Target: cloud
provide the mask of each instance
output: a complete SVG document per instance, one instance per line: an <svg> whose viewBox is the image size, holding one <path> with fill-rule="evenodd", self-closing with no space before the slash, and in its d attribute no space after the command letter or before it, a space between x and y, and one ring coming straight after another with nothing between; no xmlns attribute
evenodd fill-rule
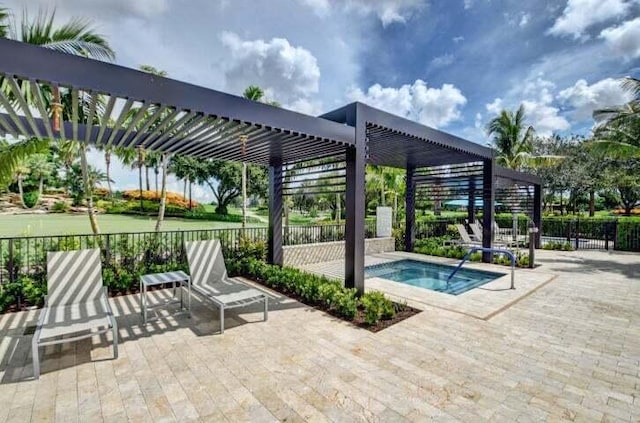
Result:
<svg viewBox="0 0 640 423"><path fill-rule="evenodd" d="M284 108L302 113L313 116L317 116L323 113L323 106L321 101L304 98L300 98L288 104L283 105Z"/></svg>
<svg viewBox="0 0 640 423"><path fill-rule="evenodd" d="M312 8L318 16L325 17L332 13L336 8L340 12L346 12L355 13L364 16L373 14L377 16L381 22L385 27L391 24L398 23L404 23L415 14L425 8L428 3L424 0L321 0L299 0L304 4Z"/></svg>
<svg viewBox="0 0 640 423"><path fill-rule="evenodd" d="M451 84L443 84L441 88L430 88L423 80L416 80L412 85L406 84L399 88L383 87L379 84L371 85L366 93L359 89L353 89L347 94L348 98L354 101L359 101L394 114L434 127L443 127L461 118L460 108L467 103L467 99L458 88Z"/></svg>
<svg viewBox="0 0 640 423"><path fill-rule="evenodd" d="M465 40L464 36L457 36L452 38L452 41L457 44Z"/></svg>
<svg viewBox="0 0 640 423"><path fill-rule="evenodd" d="M474 4L474 0L464 0L463 5L464 3L464 9L467 10L472 8Z"/></svg>
<svg viewBox="0 0 640 423"><path fill-rule="evenodd" d="M237 34L230 32L223 32L221 39L224 47L228 50L229 54L225 69L226 90L239 94L250 84L258 85L264 89L267 97L278 101L284 104L292 103L301 98L305 98L319 91L320 70L315 57L307 49L292 46L287 39L275 38L269 41L259 40L242 40Z"/></svg>
<svg viewBox="0 0 640 423"><path fill-rule="evenodd" d="M431 68L440 68L448 66L454 63L455 58L453 54L448 53L443 55L439 56L436 57L431 60L430 65Z"/></svg>
<svg viewBox="0 0 640 423"><path fill-rule="evenodd" d="M625 22L619 26L607 28L600 33L600 38L604 39L609 48L618 55L628 60L640 57L640 18L635 18L635 19Z"/></svg>
<svg viewBox="0 0 640 423"><path fill-rule="evenodd" d="M485 105L487 112L493 115L497 115L502 111L504 107L503 104L503 100L500 98L495 98L494 101Z"/></svg>
<svg viewBox="0 0 640 423"><path fill-rule="evenodd" d="M568 130L571 126L567 119L560 115L560 109L553 104L555 85L551 81L545 80L541 75L536 78L528 80L518 84L515 88L509 91L507 101L501 98L497 98L492 102L485 105L486 110L493 117L498 114L504 109L515 111L521 103L524 106L526 114L526 122L534 127L537 133L542 136L549 136L555 132Z"/></svg>
<svg viewBox="0 0 640 423"><path fill-rule="evenodd" d="M559 92L557 98L564 104L568 105L573 108L573 115L575 119L582 120L590 119L594 110L616 105L623 104L631 100L632 96L622 88L620 80L607 78L590 85L583 79L578 80L574 85Z"/></svg>
<svg viewBox="0 0 640 423"><path fill-rule="evenodd" d="M526 26L529 22L530 18L530 15L527 13L523 13L521 16L521 17L520 21L518 25L522 28Z"/></svg>
<svg viewBox="0 0 640 423"><path fill-rule="evenodd" d="M547 34L558 36L565 36L572 35L575 40L584 37L584 32L590 27L596 24L603 23L612 19L624 16L627 14L631 6L631 2L627 0L569 0L561 16L557 18L554 24L547 32Z"/></svg>

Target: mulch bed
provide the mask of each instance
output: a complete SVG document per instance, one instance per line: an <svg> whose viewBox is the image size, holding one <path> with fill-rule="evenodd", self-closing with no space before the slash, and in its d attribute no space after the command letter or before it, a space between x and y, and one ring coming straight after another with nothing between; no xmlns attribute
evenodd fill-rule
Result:
<svg viewBox="0 0 640 423"><path fill-rule="evenodd" d="M327 308L322 304L315 303L315 304L305 301L296 294L289 291L268 286L259 280L243 276L241 277L286 296L315 309L329 314L336 318L372 332L376 333L417 314L422 311L404 304L393 302L397 310L395 315L392 319L384 320L380 320L374 325L367 324L364 319L364 311L362 307L359 307L356 316L353 320L348 320Z"/></svg>

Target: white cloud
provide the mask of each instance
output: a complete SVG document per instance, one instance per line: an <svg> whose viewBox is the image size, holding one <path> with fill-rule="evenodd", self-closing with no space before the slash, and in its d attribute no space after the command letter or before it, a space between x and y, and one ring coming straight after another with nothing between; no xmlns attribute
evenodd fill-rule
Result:
<svg viewBox="0 0 640 423"><path fill-rule="evenodd" d="M337 8L341 12L351 12L356 13L362 16L374 14L379 18L384 27L394 23L405 23L412 16L424 8L427 4L426 0L322 0L299 0L304 4L312 8L317 15L323 17L328 15Z"/></svg>
<svg viewBox="0 0 640 423"><path fill-rule="evenodd" d="M536 101L526 100L522 102L524 106L529 123L533 126L537 134L543 136L549 136L558 131L564 131L570 129L571 126L567 119L559 115L559 109L546 103Z"/></svg>
<svg viewBox="0 0 640 423"><path fill-rule="evenodd" d="M558 98L561 102L570 106L574 109L573 113L574 119L583 120L591 118L594 110L625 103L631 100L631 95L622 88L620 80L607 78L590 85L583 79L578 80L574 85L559 92Z"/></svg>
<svg viewBox="0 0 640 423"><path fill-rule="evenodd" d="M226 89L235 93L240 93L248 86L253 84L261 86L265 91L266 96L285 104L291 103L301 98L305 98L318 92L319 88L320 72L316 59L309 51L301 47L295 47L290 44L287 39L275 38L269 41L260 40L242 40L236 33L224 32L221 37L223 45L230 53L225 69Z"/></svg>
<svg viewBox="0 0 640 423"><path fill-rule="evenodd" d="M523 13L521 16L520 22L519 23L519 27L523 28L524 27L528 24L530 19L530 15L527 13Z"/></svg>
<svg viewBox="0 0 640 423"><path fill-rule="evenodd" d="M451 84L443 84L441 88L430 88L423 80L416 80L412 85L406 84L399 88L383 87L379 84L372 85L366 93L359 89L353 89L347 95L350 100L359 101L394 114L434 127L443 127L461 118L460 108L467 103L467 99L458 88Z"/></svg>
<svg viewBox="0 0 640 423"><path fill-rule="evenodd" d="M524 105L526 116L526 123L533 126L538 134L544 136L548 136L555 132L568 130L571 126L567 119L560 115L560 109L553 104L555 84L539 76L534 79L524 81L524 83L520 83L508 93L508 101L498 97L492 102L485 105L486 109L493 117L498 114L504 109L514 111L518 108L520 104Z"/></svg>
<svg viewBox="0 0 640 423"><path fill-rule="evenodd" d="M635 18L618 26L605 29L600 33L600 38L603 38L612 51L628 60L640 57L640 18Z"/></svg>
<svg viewBox="0 0 640 423"><path fill-rule="evenodd" d="M443 55L439 56L436 57L431 60L430 65L433 68L438 68L445 67L450 65L454 62L455 58L453 54L448 53Z"/></svg>
<svg viewBox="0 0 640 423"><path fill-rule="evenodd" d="M464 36L457 36L452 38L452 41L457 44L465 40Z"/></svg>
<svg viewBox="0 0 640 423"><path fill-rule="evenodd" d="M500 113L504 107L503 104L503 100L500 98L495 98L493 102L486 104L485 108L486 108L487 112L493 115L496 115Z"/></svg>
<svg viewBox="0 0 640 423"><path fill-rule="evenodd" d="M467 10L472 8L474 4L474 0L464 0L464 9Z"/></svg>
<svg viewBox="0 0 640 423"><path fill-rule="evenodd" d="M578 39L584 36L584 32L590 27L596 24L603 23L612 19L627 15L632 3L627 0L569 0L561 16L557 18L553 26L546 33L557 36L563 36L572 35L574 39Z"/></svg>
<svg viewBox="0 0 640 423"><path fill-rule="evenodd" d="M313 116L317 116L322 114L323 110L322 101L314 100L306 98L300 98L290 103L282 106L285 108L302 113Z"/></svg>

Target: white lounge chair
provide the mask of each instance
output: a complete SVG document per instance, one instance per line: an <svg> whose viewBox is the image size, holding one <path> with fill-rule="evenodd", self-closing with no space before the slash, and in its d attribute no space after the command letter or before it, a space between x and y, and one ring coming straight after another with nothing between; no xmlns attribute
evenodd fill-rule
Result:
<svg viewBox="0 0 640 423"><path fill-rule="evenodd" d="M477 241L481 242L483 235L482 230L478 224L479 223L470 223L469 225L472 231L473 235Z"/></svg>
<svg viewBox="0 0 640 423"><path fill-rule="evenodd" d="M235 279L228 277L219 240L200 241L186 242L185 247L190 271L192 288L195 293L212 302L220 309L220 333L224 333L224 313L225 309L241 307L260 301L264 301L264 321L268 319L268 296L264 292L249 286Z"/></svg>
<svg viewBox="0 0 640 423"><path fill-rule="evenodd" d="M460 236L460 240L452 240L454 244L469 247L483 247L482 238L482 233L480 233L479 241L472 239L463 224L455 224L456 228ZM494 240L493 245L495 247L503 248L507 246L504 242L495 242Z"/></svg>
<svg viewBox="0 0 640 423"><path fill-rule="evenodd" d="M113 351L114 359L118 357L118 333L116 320L108 302L107 288L103 286L99 248L64 252L49 252L47 258L47 282L48 290L44 307L40 312L37 325L32 340L34 378L38 379L40 374L39 357L39 347L49 345L72 342L111 331L113 335ZM74 334L72 337L63 337Z"/></svg>

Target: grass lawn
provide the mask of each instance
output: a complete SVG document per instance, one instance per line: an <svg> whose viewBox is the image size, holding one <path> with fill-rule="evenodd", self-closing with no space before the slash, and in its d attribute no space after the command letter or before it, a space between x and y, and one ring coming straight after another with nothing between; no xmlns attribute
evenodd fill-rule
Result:
<svg viewBox="0 0 640 423"><path fill-rule="evenodd" d="M87 234L91 233L88 217L84 215L56 214L40 214L36 215L0 215L0 237L51 235L78 234ZM98 221L102 233L132 232L153 231L155 227L155 219L146 217L119 215L98 215ZM223 222L169 218L163 224L162 229L166 231L177 230L216 229L221 228L240 227L240 223ZM259 226L254 223L249 226Z"/></svg>

